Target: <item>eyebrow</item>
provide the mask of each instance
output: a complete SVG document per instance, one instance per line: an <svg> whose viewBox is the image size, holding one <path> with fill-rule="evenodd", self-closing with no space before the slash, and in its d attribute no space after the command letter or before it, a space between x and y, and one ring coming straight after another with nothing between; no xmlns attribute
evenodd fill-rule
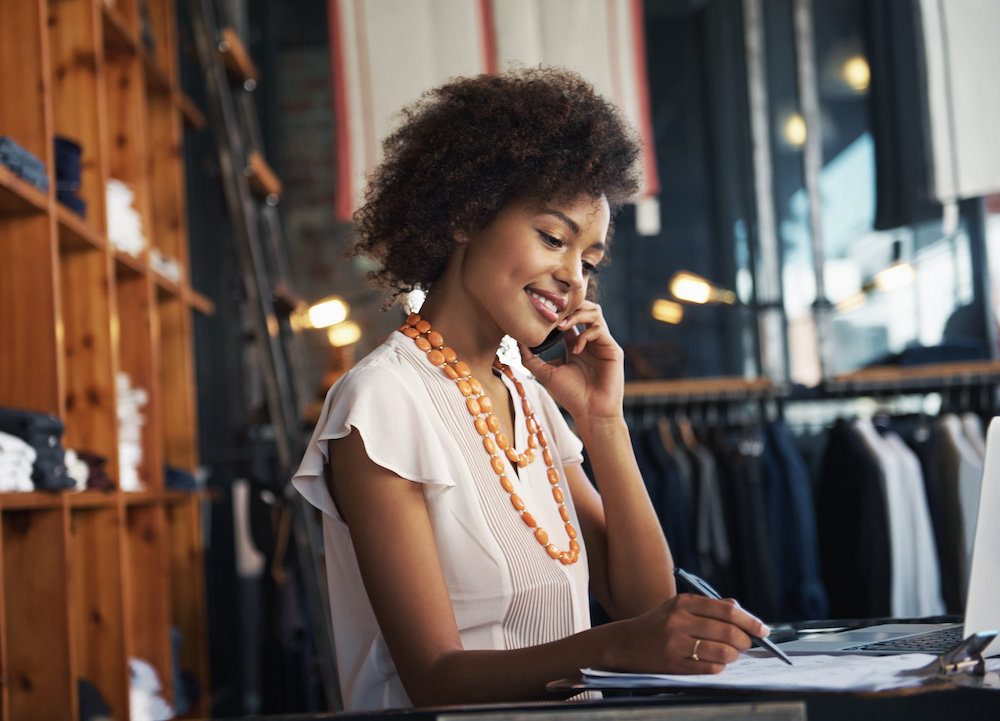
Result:
<svg viewBox="0 0 1000 721"><path fill-rule="evenodd" d="M540 213L552 215L560 219L572 230L574 234L580 234L580 227L576 222L559 210L547 208L543 208Z"/></svg>
<svg viewBox="0 0 1000 721"><path fill-rule="evenodd" d="M553 215L561 220L572 230L574 234L579 235L581 231L580 226L571 218L558 210L550 208L544 208L539 211L543 214ZM602 242L596 242L589 247L606 254L607 249L607 245Z"/></svg>

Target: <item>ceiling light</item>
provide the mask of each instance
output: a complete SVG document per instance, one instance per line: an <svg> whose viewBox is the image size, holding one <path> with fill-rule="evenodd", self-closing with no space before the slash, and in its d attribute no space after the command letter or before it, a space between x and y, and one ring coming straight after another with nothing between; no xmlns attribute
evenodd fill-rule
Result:
<svg viewBox="0 0 1000 721"><path fill-rule="evenodd" d="M361 338L361 328L355 321L347 321L336 324L329 328L328 333L328 339L331 345L335 347L342 347L356 343Z"/></svg>
<svg viewBox="0 0 1000 721"><path fill-rule="evenodd" d="M683 306L678 303L662 298L654 301L652 308L652 317L659 321L670 324L679 324L683 318L684 311Z"/></svg>

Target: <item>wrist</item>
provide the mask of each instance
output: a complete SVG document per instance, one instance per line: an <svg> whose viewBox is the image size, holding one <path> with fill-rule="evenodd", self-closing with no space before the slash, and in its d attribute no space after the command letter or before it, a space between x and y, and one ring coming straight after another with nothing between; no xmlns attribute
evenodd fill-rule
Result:
<svg viewBox="0 0 1000 721"><path fill-rule="evenodd" d="M605 416L596 416L586 413L582 419L574 418L575 425L585 445L592 440L603 440L622 433L629 433L623 414L620 412L616 414Z"/></svg>

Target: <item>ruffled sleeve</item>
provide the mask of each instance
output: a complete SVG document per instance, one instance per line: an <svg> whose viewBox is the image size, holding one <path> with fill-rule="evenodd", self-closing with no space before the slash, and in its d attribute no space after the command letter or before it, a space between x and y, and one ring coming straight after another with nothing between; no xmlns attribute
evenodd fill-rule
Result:
<svg viewBox="0 0 1000 721"><path fill-rule="evenodd" d="M424 493L429 498L455 485L456 469L452 466L457 455L453 449L447 448L448 436L445 430L437 427L441 422L436 414L427 412L427 399L419 397L424 387L410 379L407 383L405 369L388 362L368 364L356 367L338 381L329 391L320 417L299 467L292 480L294 487L311 503L323 512L339 519L339 514L324 481L324 465L328 462L329 441L345 437L355 428L360 434L368 456L374 463L410 481L425 484Z"/></svg>

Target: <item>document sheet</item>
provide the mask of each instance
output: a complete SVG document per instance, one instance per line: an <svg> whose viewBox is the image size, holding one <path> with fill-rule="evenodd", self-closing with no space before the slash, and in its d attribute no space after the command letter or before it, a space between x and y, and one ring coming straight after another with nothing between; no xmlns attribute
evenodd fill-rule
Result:
<svg viewBox="0 0 1000 721"><path fill-rule="evenodd" d="M935 660L936 656L929 654L907 654L892 656L836 656L814 655L793 657L794 665L790 666L773 657L764 658L744 655L718 674L687 675L620 673L586 669L582 670L583 681L595 686L622 688L650 688L654 687L785 690L846 691L872 691L917 686L926 682L927 676L913 672L926 666Z"/></svg>

